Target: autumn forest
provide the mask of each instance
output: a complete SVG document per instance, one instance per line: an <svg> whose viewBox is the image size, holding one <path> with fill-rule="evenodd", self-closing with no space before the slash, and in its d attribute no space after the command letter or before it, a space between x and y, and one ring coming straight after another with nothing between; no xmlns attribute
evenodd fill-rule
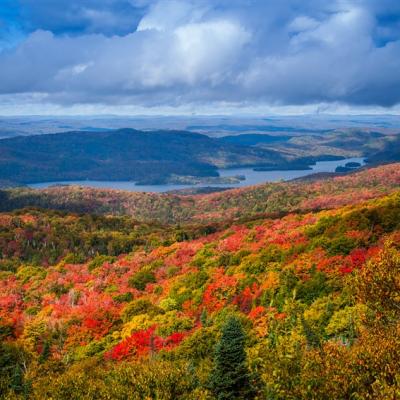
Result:
<svg viewBox="0 0 400 400"><path fill-rule="evenodd" d="M189 196L145 194L68 187L43 190L13 189L1 191L0 238L0 398L5 399L362 399L396 399L400 393L400 164L391 164L332 178L268 184L220 193Z"/></svg>

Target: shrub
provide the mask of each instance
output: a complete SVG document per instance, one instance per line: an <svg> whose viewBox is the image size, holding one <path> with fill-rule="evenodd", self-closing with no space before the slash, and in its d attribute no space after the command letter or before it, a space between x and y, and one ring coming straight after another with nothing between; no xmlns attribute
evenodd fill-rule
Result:
<svg viewBox="0 0 400 400"><path fill-rule="evenodd" d="M150 302L149 300L145 299L138 299L129 303L124 309L122 313L122 321L126 322L132 319L132 317L142 314L149 314L150 316L154 316L158 314L163 313L163 310Z"/></svg>
<svg viewBox="0 0 400 400"><path fill-rule="evenodd" d="M116 257L104 255L98 255L94 258L88 264L88 270L91 271L98 267L102 266L105 263L113 263L116 259Z"/></svg>
<svg viewBox="0 0 400 400"><path fill-rule="evenodd" d="M153 272L144 270L145 271L140 271L135 274L129 278L128 283L130 287L143 291L149 283L154 283L157 281Z"/></svg>

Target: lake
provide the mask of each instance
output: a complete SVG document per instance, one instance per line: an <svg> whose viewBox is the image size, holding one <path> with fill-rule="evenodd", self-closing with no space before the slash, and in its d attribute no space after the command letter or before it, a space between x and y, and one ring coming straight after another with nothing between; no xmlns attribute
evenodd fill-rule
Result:
<svg viewBox="0 0 400 400"><path fill-rule="evenodd" d="M32 188L41 189L56 185L77 185L98 188L103 188L123 190L138 192L164 192L188 188L215 187L226 188L224 187L236 188L246 186L259 184L267 182L286 181L306 176L311 174L325 172L334 172L337 166L343 166L348 162L357 162L364 165L364 158L350 158L346 159L333 161L321 161L311 166L312 170L304 170L264 171L255 171L251 168L245 168L223 169L219 170L221 177L240 175L246 176L245 180L235 184L209 184L187 185L168 184L158 185L137 185L132 181L97 181L89 180L48 182L38 183L27 185Z"/></svg>

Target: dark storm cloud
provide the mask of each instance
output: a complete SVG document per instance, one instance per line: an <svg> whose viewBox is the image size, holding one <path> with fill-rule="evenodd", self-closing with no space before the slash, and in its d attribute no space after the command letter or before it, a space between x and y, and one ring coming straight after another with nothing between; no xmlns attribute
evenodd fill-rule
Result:
<svg viewBox="0 0 400 400"><path fill-rule="evenodd" d="M391 106L400 103L400 4L397 0L311 1L289 0L285 1L265 0L201 0L197 1L163 0L156 2L145 0L72 0L61 8L58 1L44 0L20 0L19 17L11 22L27 32L26 38L12 49L5 49L0 55L0 93L10 95L21 94L44 97L47 101L66 105L79 103L122 104L135 104L143 106L178 106L184 104L211 104L216 103L298 105L335 102L353 105Z"/></svg>

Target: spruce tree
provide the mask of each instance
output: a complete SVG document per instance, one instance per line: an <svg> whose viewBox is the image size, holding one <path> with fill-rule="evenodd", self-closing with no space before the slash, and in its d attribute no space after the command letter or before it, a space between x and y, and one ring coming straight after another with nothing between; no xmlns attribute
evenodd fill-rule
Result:
<svg viewBox="0 0 400 400"><path fill-rule="evenodd" d="M301 317L301 323L305 337L306 337L307 344L309 348L319 348L321 347L321 343L320 339L318 335L311 327L305 319L303 315Z"/></svg>
<svg viewBox="0 0 400 400"><path fill-rule="evenodd" d="M203 308L200 318L200 321L202 325L202 327L206 327L208 324L208 319L207 312L205 308Z"/></svg>
<svg viewBox="0 0 400 400"><path fill-rule="evenodd" d="M230 317L223 327L221 338L215 349L214 366L210 377L209 386L214 395L218 400L251 399L254 397L254 391L251 386L249 372L246 363L246 355L244 347L245 343L245 335L243 331L241 323L237 317Z"/></svg>

